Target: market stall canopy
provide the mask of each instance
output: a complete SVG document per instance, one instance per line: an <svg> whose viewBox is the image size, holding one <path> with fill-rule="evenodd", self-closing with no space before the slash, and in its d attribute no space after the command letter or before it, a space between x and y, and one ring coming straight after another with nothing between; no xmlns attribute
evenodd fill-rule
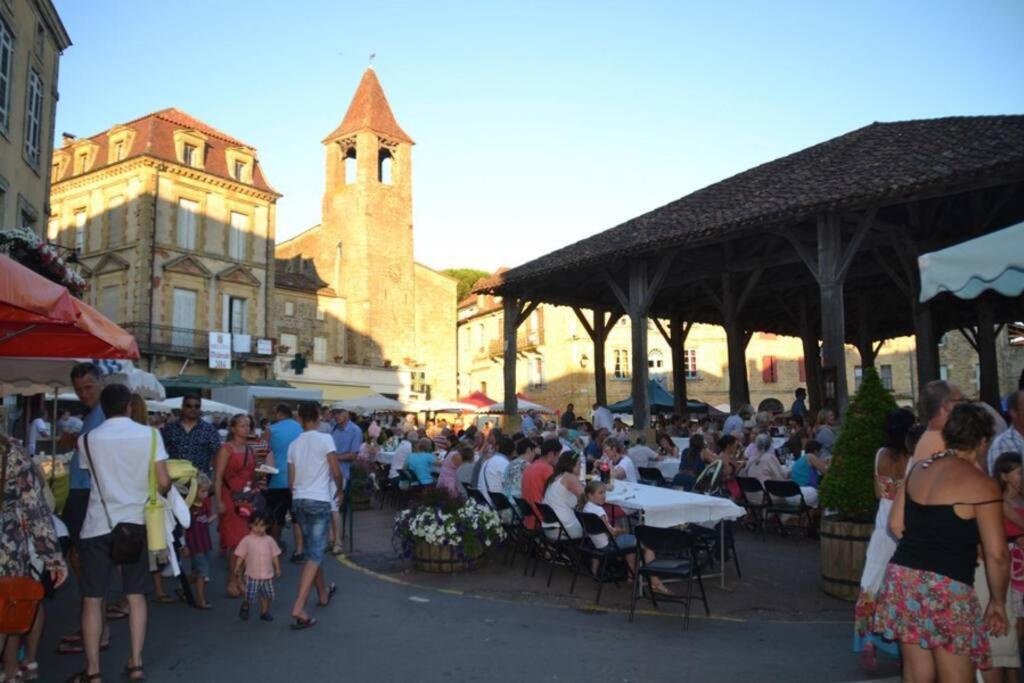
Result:
<svg viewBox="0 0 1024 683"><path fill-rule="evenodd" d="M490 406L496 403L496 401L480 391L475 391L467 396L457 399L462 403L467 403L479 408Z"/></svg>
<svg viewBox="0 0 1024 683"><path fill-rule="evenodd" d="M331 405L333 409L342 409L358 413L389 412L403 412L404 408L401 402L388 398L376 393L373 393L354 398L338 401Z"/></svg>
<svg viewBox="0 0 1024 683"><path fill-rule="evenodd" d="M139 351L134 337L91 307L71 296L67 289L30 270L4 255L0 255L0 355L39 358L66 358L139 359Z"/></svg>
<svg viewBox="0 0 1024 683"><path fill-rule="evenodd" d="M551 414L555 414L555 411L547 407L529 400L524 394L517 393L518 413L523 414L531 410L540 413ZM505 412L505 407L504 402L496 402L492 404L476 410L480 413L497 414L501 414Z"/></svg>
<svg viewBox="0 0 1024 683"><path fill-rule="evenodd" d="M78 358L63 359L13 358L0 357L0 395L14 394L31 395L42 393L62 392L58 400L79 400L72 392L70 374L74 366L82 362L93 362L99 368L103 384L122 383L146 400L162 400L165 396L164 389L155 376L136 367L131 361Z"/></svg>
<svg viewBox="0 0 1024 683"><path fill-rule="evenodd" d="M479 406L469 403L454 401L448 401L436 399L434 400L411 401L403 404L404 408L407 412L448 413L474 412Z"/></svg>
<svg viewBox="0 0 1024 683"><path fill-rule="evenodd" d="M222 414L226 415L247 414L246 409L205 398L203 398L201 407L203 414ZM181 409L183 397L175 397L160 401L149 401L147 404L152 412L168 412Z"/></svg>
<svg viewBox="0 0 1024 683"><path fill-rule="evenodd" d="M1024 221L1001 230L937 251L921 255L918 260L921 282L920 302L925 302L944 292L949 292L960 299L975 299L988 289L1008 297L1017 297L1024 291Z"/></svg>
<svg viewBox="0 0 1024 683"><path fill-rule="evenodd" d="M674 397L656 380L649 380L648 385L648 393L651 411L654 413L674 411ZM719 414L718 410L703 402L692 399L687 399L687 413L696 415ZM633 407L633 398L630 397L616 403L609 405L608 409L614 413L632 413Z"/></svg>

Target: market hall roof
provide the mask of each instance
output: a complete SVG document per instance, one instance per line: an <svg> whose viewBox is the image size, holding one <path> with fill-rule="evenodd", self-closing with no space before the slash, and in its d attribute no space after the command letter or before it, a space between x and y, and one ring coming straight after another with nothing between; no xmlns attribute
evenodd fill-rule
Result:
<svg viewBox="0 0 1024 683"><path fill-rule="evenodd" d="M51 179L56 183L70 180L136 157L149 156L176 164L183 164L178 157L175 141L175 131L195 131L205 136L204 165L201 171L236 182L228 161L227 151L237 149L251 155L253 160L251 183L244 183L260 190L280 196L264 177L255 148L174 107L157 111L111 128L90 137L78 139L67 137L61 148L55 149L54 156L55 162L60 154L71 155L73 150L88 141L97 146L93 161L85 172L75 173L74 159L70 159L60 166L60 173ZM127 128L133 134L124 138L127 144L121 159L115 161L110 153L110 145L116 133Z"/></svg>
<svg viewBox="0 0 1024 683"><path fill-rule="evenodd" d="M743 172L685 196L673 202L515 268L480 285L477 290L499 292L509 287L524 285L537 276L632 254L717 240L734 233L799 222L825 210L853 210L871 204L893 204L923 192L951 189L964 181L1006 173L1024 173L1024 115L957 117L884 123L877 122Z"/></svg>
<svg viewBox="0 0 1024 683"><path fill-rule="evenodd" d="M337 128L324 139L324 143L361 130L370 130L391 139L413 144L413 141L397 123L381 85L372 67L369 67L364 73L342 122Z"/></svg>

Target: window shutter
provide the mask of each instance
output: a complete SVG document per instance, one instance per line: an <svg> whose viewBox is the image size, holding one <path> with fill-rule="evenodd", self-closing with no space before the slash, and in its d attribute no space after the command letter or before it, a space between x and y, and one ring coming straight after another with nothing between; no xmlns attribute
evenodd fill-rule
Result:
<svg viewBox="0 0 1024 683"><path fill-rule="evenodd" d="M768 383L772 382L772 366L773 358L770 356L764 356L762 359L762 383Z"/></svg>
<svg viewBox="0 0 1024 683"><path fill-rule="evenodd" d="M798 362L799 378L799 382L806 382L806 358L800 358Z"/></svg>

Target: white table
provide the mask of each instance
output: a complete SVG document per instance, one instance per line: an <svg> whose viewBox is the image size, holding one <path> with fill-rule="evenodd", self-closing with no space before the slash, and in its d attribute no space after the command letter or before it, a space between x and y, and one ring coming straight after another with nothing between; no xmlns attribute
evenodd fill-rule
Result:
<svg viewBox="0 0 1024 683"><path fill-rule="evenodd" d="M690 437L671 437L672 441L680 451L680 454L684 450L689 447ZM772 447L776 450L780 448L786 443L787 439L783 437L772 437Z"/></svg>
<svg viewBox="0 0 1024 683"><path fill-rule="evenodd" d="M664 458L657 462L651 463L651 467L657 467L661 472L663 477L668 480L671 481L678 472L681 460L680 458Z"/></svg>
<svg viewBox="0 0 1024 683"><path fill-rule="evenodd" d="M745 514L744 510L729 499L686 492L673 489L616 481L613 490L607 492L606 502L626 509L640 512L644 524L656 527L669 528L687 524L713 524L723 520L737 520ZM725 549L723 524L720 528L721 536L720 541L721 587L725 588Z"/></svg>

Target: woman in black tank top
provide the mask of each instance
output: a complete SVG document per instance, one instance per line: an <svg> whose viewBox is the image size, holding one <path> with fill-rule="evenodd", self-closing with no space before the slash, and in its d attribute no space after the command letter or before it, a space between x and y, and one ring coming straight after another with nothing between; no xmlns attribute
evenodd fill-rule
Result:
<svg viewBox="0 0 1024 683"><path fill-rule="evenodd" d="M1008 553L1002 526L1002 502L998 484L978 467L979 457L984 460L993 431L991 417L982 409L965 403L955 406L942 433L947 449L917 464L908 474L904 486L903 520L891 520L890 525L904 529L878 595L872 629L887 639L899 642L904 663L904 681L973 681L975 666L986 670L991 664L989 634L1002 635L1008 628L1005 605L1009 574ZM984 548L987 578L992 597L983 614L973 589L979 542Z"/></svg>

